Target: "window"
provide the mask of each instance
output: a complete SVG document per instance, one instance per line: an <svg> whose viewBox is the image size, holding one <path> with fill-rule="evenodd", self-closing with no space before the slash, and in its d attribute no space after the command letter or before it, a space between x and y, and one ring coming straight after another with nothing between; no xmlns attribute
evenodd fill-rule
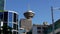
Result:
<svg viewBox="0 0 60 34"><path fill-rule="evenodd" d="M7 23L3 23L3 28L7 28Z"/></svg>
<svg viewBox="0 0 60 34"><path fill-rule="evenodd" d="M18 34L18 32L16 33Z"/></svg>
<svg viewBox="0 0 60 34"><path fill-rule="evenodd" d="M12 22L13 14L14 13L10 12L8 14L8 26L11 27L12 27Z"/></svg>
<svg viewBox="0 0 60 34"><path fill-rule="evenodd" d="M3 19L3 12L0 12L0 21L4 20Z"/></svg>
<svg viewBox="0 0 60 34"><path fill-rule="evenodd" d="M12 21L16 22L16 13L14 13L14 20Z"/></svg>
<svg viewBox="0 0 60 34"><path fill-rule="evenodd" d="M18 31L18 24L16 28L17 28Z"/></svg>
<svg viewBox="0 0 60 34"><path fill-rule="evenodd" d="M8 22L8 12L4 12L4 22Z"/></svg>
<svg viewBox="0 0 60 34"><path fill-rule="evenodd" d="M16 20L18 23L18 15L16 15Z"/></svg>
<svg viewBox="0 0 60 34"><path fill-rule="evenodd" d="M9 21L10 22L12 22L12 17L13 19L12 15L13 16L12 12L9 12L9 17L8 15Z"/></svg>
<svg viewBox="0 0 60 34"><path fill-rule="evenodd" d="M41 31L37 31L37 33L41 33Z"/></svg>
<svg viewBox="0 0 60 34"><path fill-rule="evenodd" d="M14 31L13 30L13 34L16 34L18 32Z"/></svg>
<svg viewBox="0 0 60 34"><path fill-rule="evenodd" d="M12 32L10 31L8 31L8 34L12 34Z"/></svg>
<svg viewBox="0 0 60 34"><path fill-rule="evenodd" d="M37 29L41 29L41 27L37 27Z"/></svg>
<svg viewBox="0 0 60 34"><path fill-rule="evenodd" d="M48 27L43 27L44 30L48 29L46 28Z"/></svg>
<svg viewBox="0 0 60 34"><path fill-rule="evenodd" d="M8 23L8 26L11 27L12 27L12 23Z"/></svg>
<svg viewBox="0 0 60 34"><path fill-rule="evenodd" d="M13 24L13 29L17 30L15 29L17 29L17 25L15 24Z"/></svg>

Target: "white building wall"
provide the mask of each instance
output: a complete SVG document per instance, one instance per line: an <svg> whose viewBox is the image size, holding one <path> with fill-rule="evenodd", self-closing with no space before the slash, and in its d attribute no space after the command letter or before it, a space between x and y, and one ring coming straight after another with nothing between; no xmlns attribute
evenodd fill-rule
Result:
<svg viewBox="0 0 60 34"><path fill-rule="evenodd" d="M33 26L32 30L32 34L37 34L37 26Z"/></svg>

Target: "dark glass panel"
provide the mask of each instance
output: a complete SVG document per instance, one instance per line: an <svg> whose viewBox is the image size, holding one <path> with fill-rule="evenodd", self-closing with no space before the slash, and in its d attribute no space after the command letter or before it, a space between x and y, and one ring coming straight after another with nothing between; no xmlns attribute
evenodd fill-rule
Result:
<svg viewBox="0 0 60 34"><path fill-rule="evenodd" d="M18 34L18 32L16 33Z"/></svg>
<svg viewBox="0 0 60 34"><path fill-rule="evenodd" d="M3 12L0 12L0 19L2 22L3 18Z"/></svg>
<svg viewBox="0 0 60 34"><path fill-rule="evenodd" d="M16 13L14 13L14 20L12 21L16 22Z"/></svg>
<svg viewBox="0 0 60 34"><path fill-rule="evenodd" d="M41 31L36 31L39 33L41 33Z"/></svg>
<svg viewBox="0 0 60 34"><path fill-rule="evenodd" d="M11 34L12 34L12 31L9 31L6 33Z"/></svg>
<svg viewBox="0 0 60 34"><path fill-rule="evenodd" d="M18 32L14 31L13 30L13 34L16 34Z"/></svg>
<svg viewBox="0 0 60 34"><path fill-rule="evenodd" d="M4 22L8 22L8 12L4 12Z"/></svg>
<svg viewBox="0 0 60 34"><path fill-rule="evenodd" d="M18 29L18 24L17 26L17 31Z"/></svg>
<svg viewBox="0 0 60 34"><path fill-rule="evenodd" d="M13 29L17 30L15 29L17 29L17 25L15 24L13 24Z"/></svg>
<svg viewBox="0 0 60 34"><path fill-rule="evenodd" d="M37 27L37 29L41 29L41 27Z"/></svg>
<svg viewBox="0 0 60 34"><path fill-rule="evenodd" d="M3 28L7 28L7 23L3 23Z"/></svg>
<svg viewBox="0 0 60 34"><path fill-rule="evenodd" d="M18 23L18 15L16 15L16 20Z"/></svg>

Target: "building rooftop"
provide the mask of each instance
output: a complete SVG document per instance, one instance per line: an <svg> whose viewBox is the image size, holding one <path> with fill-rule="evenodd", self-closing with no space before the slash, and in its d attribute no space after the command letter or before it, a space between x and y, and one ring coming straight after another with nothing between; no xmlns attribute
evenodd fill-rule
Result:
<svg viewBox="0 0 60 34"><path fill-rule="evenodd" d="M18 14L16 11L6 10L3 11L6 12L10 12Z"/></svg>

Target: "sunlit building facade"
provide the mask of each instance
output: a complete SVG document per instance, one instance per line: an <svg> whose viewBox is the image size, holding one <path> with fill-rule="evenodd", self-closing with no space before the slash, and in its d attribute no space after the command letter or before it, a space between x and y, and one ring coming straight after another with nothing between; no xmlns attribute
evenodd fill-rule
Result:
<svg viewBox="0 0 60 34"><path fill-rule="evenodd" d="M34 24L32 30L32 34L53 34L53 24L47 25L40 25ZM56 34L60 34L60 19L58 20L54 23L54 33Z"/></svg>
<svg viewBox="0 0 60 34"><path fill-rule="evenodd" d="M18 34L18 13L13 11L3 11L5 12L0 12L0 34Z"/></svg>
<svg viewBox="0 0 60 34"><path fill-rule="evenodd" d="M47 32L48 27L47 29L48 25L42 25L34 24L32 28L32 34L47 34L48 30Z"/></svg>

